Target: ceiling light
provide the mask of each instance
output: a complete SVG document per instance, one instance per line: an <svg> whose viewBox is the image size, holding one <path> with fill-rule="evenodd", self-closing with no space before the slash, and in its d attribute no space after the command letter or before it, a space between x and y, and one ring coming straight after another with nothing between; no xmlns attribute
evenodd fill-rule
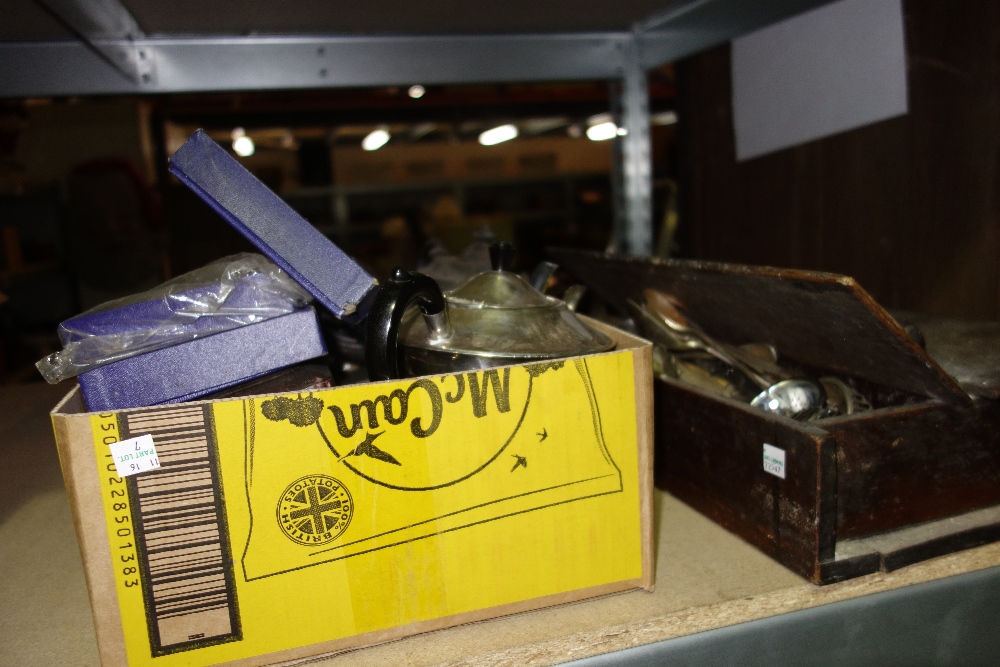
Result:
<svg viewBox="0 0 1000 667"><path fill-rule="evenodd" d="M390 140L390 135L387 130L380 128L371 132L362 140L361 147L367 151L373 151L378 149L385 145Z"/></svg>
<svg viewBox="0 0 1000 667"><path fill-rule="evenodd" d="M255 147L254 143L250 137L245 135L236 137L231 145L235 153L241 157L248 157L253 155L255 151Z"/></svg>
<svg viewBox="0 0 1000 667"><path fill-rule="evenodd" d="M408 90L408 96L414 99L418 99L422 97L426 92L423 86L418 84L411 86Z"/></svg>
<svg viewBox="0 0 1000 667"><path fill-rule="evenodd" d="M588 138L593 141L602 141L611 139L618 135L619 128L612 121L607 121L589 127L586 132Z"/></svg>
<svg viewBox="0 0 1000 667"><path fill-rule="evenodd" d="M241 127L235 127L231 132L231 139L234 141L242 137L246 136L245 128Z"/></svg>
<svg viewBox="0 0 1000 667"><path fill-rule="evenodd" d="M518 130L516 126L512 124L506 124L485 131L481 133L478 140L481 145L490 146L516 138L518 135Z"/></svg>

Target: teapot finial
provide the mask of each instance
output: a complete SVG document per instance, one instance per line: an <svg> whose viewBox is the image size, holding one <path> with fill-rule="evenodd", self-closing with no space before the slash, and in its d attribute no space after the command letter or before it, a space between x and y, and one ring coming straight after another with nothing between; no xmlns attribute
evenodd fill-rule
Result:
<svg viewBox="0 0 1000 667"><path fill-rule="evenodd" d="M507 271L511 269L514 252L514 246L510 242L504 241L496 241L490 245L489 250L492 269L495 271Z"/></svg>

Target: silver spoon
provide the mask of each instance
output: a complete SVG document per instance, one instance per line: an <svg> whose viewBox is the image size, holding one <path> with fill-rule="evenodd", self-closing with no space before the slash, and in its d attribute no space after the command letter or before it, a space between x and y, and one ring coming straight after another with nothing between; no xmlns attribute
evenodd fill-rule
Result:
<svg viewBox="0 0 1000 667"><path fill-rule="evenodd" d="M747 377L764 390L750 401L752 406L766 412L774 413L800 420L807 420L825 405L826 394L822 385L810 379L786 379L776 382L771 381L729 352L721 345L717 343L702 330L683 316L668 296L655 290L647 289L644 294L648 303L659 316L663 323L677 334L686 334L702 339L705 345L705 350L744 373Z"/></svg>
<svg viewBox="0 0 1000 667"><path fill-rule="evenodd" d="M658 316L675 333L680 345L679 349L705 349L715 356L732 365L732 359L736 360L736 366L741 370L747 366L760 376L764 376L766 384L756 383L763 388L780 379L787 379L783 371L777 364L777 351L772 345L764 343L748 343L737 346L722 343L709 337L705 331L684 316L669 296L656 290L647 288L644 292L647 309ZM718 357L715 350L729 356L726 358Z"/></svg>
<svg viewBox="0 0 1000 667"><path fill-rule="evenodd" d="M791 379L778 382L767 388L750 401L750 405L766 412L778 414L798 420L807 420L823 407L826 401L826 395L823 388L819 383L806 379Z"/></svg>
<svg viewBox="0 0 1000 667"><path fill-rule="evenodd" d="M766 389L774 382L760 374L728 346L718 343L699 327L685 318L666 296L654 290L646 289L645 294L648 306L644 309L655 314L672 333L682 347L689 349L702 349L729 365L739 370L761 388Z"/></svg>

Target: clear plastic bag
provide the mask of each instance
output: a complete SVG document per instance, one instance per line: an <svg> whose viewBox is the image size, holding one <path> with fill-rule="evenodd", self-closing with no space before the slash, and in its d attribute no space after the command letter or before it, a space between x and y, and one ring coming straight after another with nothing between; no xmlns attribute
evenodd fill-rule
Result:
<svg viewBox="0 0 1000 667"><path fill-rule="evenodd" d="M105 364L289 313L312 300L310 294L272 262L259 254L245 253L224 258L166 282L148 291L105 303L62 323L58 332L63 349L40 360L36 366L47 381L53 384Z"/></svg>

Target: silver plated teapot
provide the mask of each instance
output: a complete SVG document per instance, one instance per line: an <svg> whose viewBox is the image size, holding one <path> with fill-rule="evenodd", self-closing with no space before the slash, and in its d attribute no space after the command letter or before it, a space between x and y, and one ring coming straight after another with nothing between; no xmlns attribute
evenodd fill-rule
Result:
<svg viewBox="0 0 1000 667"><path fill-rule="evenodd" d="M614 340L585 324L560 300L542 293L509 269L514 250L509 242L495 242L490 248L492 270L476 275L462 286L443 294L436 282L427 276L396 269L377 295L368 317L366 355L370 378L374 381L411 376L440 374L603 352L614 348Z"/></svg>

